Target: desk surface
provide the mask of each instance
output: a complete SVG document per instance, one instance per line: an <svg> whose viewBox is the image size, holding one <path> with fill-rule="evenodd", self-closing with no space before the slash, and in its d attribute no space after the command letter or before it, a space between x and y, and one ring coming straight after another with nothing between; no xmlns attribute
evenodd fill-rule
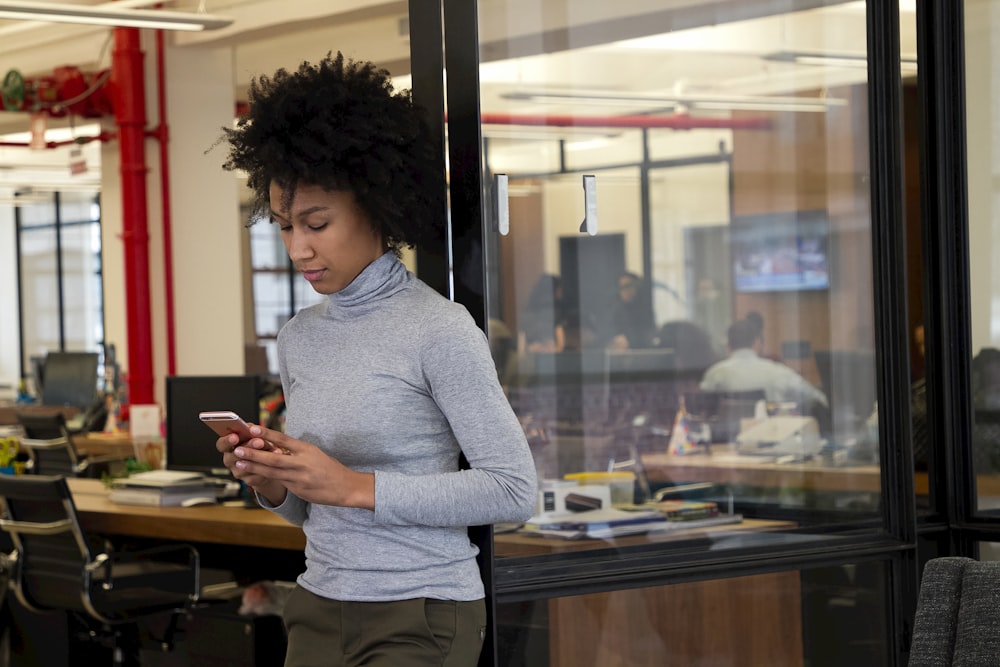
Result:
<svg viewBox="0 0 1000 667"><path fill-rule="evenodd" d="M100 480L72 478L68 480L84 529L88 531L105 535L119 535L162 539L296 550L304 549L305 539L301 528L290 524L268 510L226 506L170 507L152 507L115 504L108 499L108 490Z"/></svg>
<svg viewBox="0 0 1000 667"><path fill-rule="evenodd" d="M824 491L880 493L881 487L880 467L876 465L853 465L835 466L812 462L780 464L769 458L734 454L728 445L714 447L711 454L678 455L660 454L646 454L641 458L649 480L655 482L683 483L704 481L722 484L742 484L772 488L802 488ZM976 476L978 493L983 496L1000 496L1000 474L981 474ZM926 495L930 492L927 472L916 472L914 482L916 495Z"/></svg>
<svg viewBox="0 0 1000 667"><path fill-rule="evenodd" d="M76 415L80 411L74 407L45 406L28 404L23 405L19 404L4 404L0 406L0 425L16 425L19 423L17 419L17 412L45 414L49 414L57 412L61 412L65 415L67 419Z"/></svg>
<svg viewBox="0 0 1000 667"><path fill-rule="evenodd" d="M114 504L108 499L108 490L100 480L73 478L68 480L83 526L87 531L105 535L116 535L296 550L303 550L306 540L301 529L288 523L273 513L265 510L223 506L175 507L153 507ZM496 554L502 557L535 555L613 547L623 547L681 540L712 532L777 530L794 526L786 521L745 520L741 523L623 537L610 540L563 540L520 533L497 534L495 538Z"/></svg>
<svg viewBox="0 0 1000 667"><path fill-rule="evenodd" d="M594 539L569 540L552 537L534 535L529 532L514 532L495 535L495 552L498 557L507 557L541 555L566 552L656 544L664 544L694 538L708 534L718 537L734 533L782 530L796 527L795 522L752 519L743 519L740 523L726 524L707 527L686 529L682 528L601 540Z"/></svg>
<svg viewBox="0 0 1000 667"><path fill-rule="evenodd" d="M662 454L647 454L641 458L650 481L679 483L683 482L704 481L727 484L745 484L772 488L787 487L808 488L818 490L880 492L880 467L876 465L848 466L834 466L811 462L779 464L770 458L739 455L728 451L728 446L713 449L713 454L676 455Z"/></svg>

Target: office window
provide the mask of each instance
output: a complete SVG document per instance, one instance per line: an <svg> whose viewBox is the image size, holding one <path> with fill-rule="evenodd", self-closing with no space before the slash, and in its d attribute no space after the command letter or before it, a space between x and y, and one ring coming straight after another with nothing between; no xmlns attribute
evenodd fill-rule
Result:
<svg viewBox="0 0 1000 667"><path fill-rule="evenodd" d="M30 375L32 356L43 355L49 351L99 351L104 341L103 284L101 261L101 221L99 195L95 192L66 191L52 193L44 200L33 199L16 210L16 224L19 249L19 270L22 337L22 375Z"/></svg>
<svg viewBox="0 0 1000 667"><path fill-rule="evenodd" d="M258 346L266 349L270 374L278 375L276 336L281 327L300 309L316 303L324 298L313 290L294 268L286 252L277 227L266 220L259 220L249 227L254 327ZM242 211L243 220L248 214L248 208Z"/></svg>

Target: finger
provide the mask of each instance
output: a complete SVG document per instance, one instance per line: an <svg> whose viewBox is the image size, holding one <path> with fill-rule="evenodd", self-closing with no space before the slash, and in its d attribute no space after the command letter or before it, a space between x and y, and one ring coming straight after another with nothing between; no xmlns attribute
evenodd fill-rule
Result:
<svg viewBox="0 0 1000 667"><path fill-rule="evenodd" d="M286 435L282 432L254 425L256 426L251 426L251 434L262 439L267 444L266 448L280 451L284 454L292 453L299 445L299 441Z"/></svg>
<svg viewBox="0 0 1000 667"><path fill-rule="evenodd" d="M235 434L228 434L217 439L216 446L217 450L223 453L232 451L233 447L239 443L239 437Z"/></svg>

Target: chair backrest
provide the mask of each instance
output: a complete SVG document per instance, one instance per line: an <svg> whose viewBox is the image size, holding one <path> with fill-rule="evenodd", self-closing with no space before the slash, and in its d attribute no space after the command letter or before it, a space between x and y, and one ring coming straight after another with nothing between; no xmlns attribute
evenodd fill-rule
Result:
<svg viewBox="0 0 1000 667"><path fill-rule="evenodd" d="M982 561L961 557L942 557L928 561L924 567L914 624L913 638L910 649L909 667L928 667L939 665L967 666L997 664L997 657L1000 653L1000 561Z"/></svg>
<svg viewBox="0 0 1000 667"><path fill-rule="evenodd" d="M85 602L89 585L87 565L93 561L93 552L82 530L65 477L36 475L0 475L0 499L3 503L4 512L0 527L11 539L15 548L14 591L23 606L36 611L59 609L88 611Z"/></svg>
<svg viewBox="0 0 1000 667"><path fill-rule="evenodd" d="M32 458L32 472L43 475L61 475L78 476L85 465L79 457L68 429L64 415L60 412L31 414L18 411L17 418L25 434L20 443Z"/></svg>
<svg viewBox="0 0 1000 667"><path fill-rule="evenodd" d="M740 431L741 419L753 418L758 402L766 400L766 394L763 388L743 391L704 390L684 392L685 407L690 425L697 426L703 423L709 425L712 443L734 442Z"/></svg>

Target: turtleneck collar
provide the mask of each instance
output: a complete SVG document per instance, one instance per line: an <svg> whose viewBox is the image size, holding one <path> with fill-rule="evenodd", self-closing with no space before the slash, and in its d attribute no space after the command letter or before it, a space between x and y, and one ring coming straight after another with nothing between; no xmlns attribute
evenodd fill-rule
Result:
<svg viewBox="0 0 1000 667"><path fill-rule="evenodd" d="M328 296L329 303L328 312L332 314L348 315L356 313L360 314L367 310L364 306L374 303L390 296L401 290L410 282L412 275L393 252L387 252L365 267L362 271L352 282L343 289Z"/></svg>

